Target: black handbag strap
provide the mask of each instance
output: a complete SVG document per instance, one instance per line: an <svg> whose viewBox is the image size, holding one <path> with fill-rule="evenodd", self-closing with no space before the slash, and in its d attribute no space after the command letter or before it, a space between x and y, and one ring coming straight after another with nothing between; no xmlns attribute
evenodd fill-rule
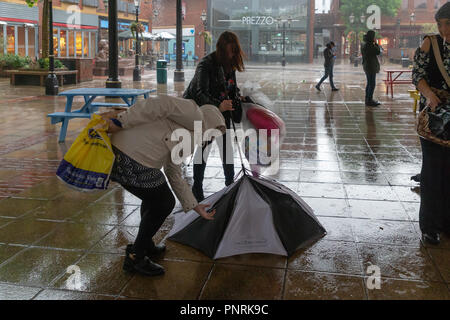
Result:
<svg viewBox="0 0 450 320"><path fill-rule="evenodd" d="M450 87L450 78L446 69L445 68L441 55L440 49L437 41L437 37L435 35L429 37L431 41L435 58L438 67L448 87L449 89Z"/></svg>

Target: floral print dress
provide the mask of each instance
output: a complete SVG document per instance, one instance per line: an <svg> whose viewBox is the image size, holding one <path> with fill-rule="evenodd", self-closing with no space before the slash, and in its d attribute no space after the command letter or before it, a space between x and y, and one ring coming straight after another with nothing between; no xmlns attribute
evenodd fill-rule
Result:
<svg viewBox="0 0 450 320"><path fill-rule="evenodd" d="M412 80L414 85L417 87L418 83L423 79L429 83L430 83L429 74L428 76L427 70L430 63L431 47L429 53L425 52L418 48L415 53L413 65ZM442 56L444 66L447 72L450 74L450 43L445 42L444 49ZM426 106L426 98L421 94L420 103L420 111ZM449 90L449 89L444 79L440 84L440 87L437 89Z"/></svg>

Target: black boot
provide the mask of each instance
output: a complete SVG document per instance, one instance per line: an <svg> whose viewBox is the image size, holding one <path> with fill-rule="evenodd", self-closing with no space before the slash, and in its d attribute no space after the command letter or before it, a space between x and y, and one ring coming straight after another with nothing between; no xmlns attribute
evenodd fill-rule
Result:
<svg viewBox="0 0 450 320"><path fill-rule="evenodd" d="M199 203L205 199L202 186L199 187L198 185L194 184L192 188L192 193L193 191L194 196Z"/></svg>
<svg viewBox="0 0 450 320"><path fill-rule="evenodd" d="M425 243L435 245L439 245L440 241L440 237L439 233L435 232L431 232L427 233L422 233L422 241Z"/></svg>
<svg viewBox="0 0 450 320"><path fill-rule="evenodd" d="M139 257L133 253L129 253L129 246L127 246L126 255L123 266L123 270L133 273L138 273L147 276L155 276L164 274L165 270L162 266L153 262L146 256Z"/></svg>
<svg viewBox="0 0 450 320"><path fill-rule="evenodd" d="M166 247L165 244L159 244L157 245L153 244L153 247L150 249L145 250L145 255L149 257L150 258L154 258L159 256L166 251ZM134 253L133 252L133 244L128 244L126 248L126 255Z"/></svg>
<svg viewBox="0 0 450 320"><path fill-rule="evenodd" d="M422 174L418 173L420 174L415 175L410 178L410 180L412 180L416 182L419 182L420 184L420 175Z"/></svg>

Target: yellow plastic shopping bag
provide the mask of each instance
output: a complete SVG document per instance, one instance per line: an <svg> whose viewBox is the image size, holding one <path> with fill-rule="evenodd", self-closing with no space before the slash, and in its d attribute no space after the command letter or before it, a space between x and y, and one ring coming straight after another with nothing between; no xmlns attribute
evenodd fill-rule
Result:
<svg viewBox="0 0 450 320"><path fill-rule="evenodd" d="M107 134L107 123L101 116L94 114L85 129L81 132L65 155L58 168L56 175L71 187L81 191L85 191L102 190L108 188L109 179L115 157L112 148L110 140Z"/></svg>

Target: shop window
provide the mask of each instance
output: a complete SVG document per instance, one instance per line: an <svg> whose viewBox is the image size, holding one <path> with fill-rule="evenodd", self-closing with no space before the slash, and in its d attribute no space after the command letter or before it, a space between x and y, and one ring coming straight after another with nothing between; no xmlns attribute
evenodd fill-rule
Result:
<svg viewBox="0 0 450 320"><path fill-rule="evenodd" d="M67 55L67 48L66 37L67 31L65 30L60 30L59 34L60 38L59 42L60 52L60 56L62 57L66 57Z"/></svg>
<svg viewBox="0 0 450 320"><path fill-rule="evenodd" d="M4 43L5 37L4 30L4 26L0 24L0 54L4 54L5 48L5 41Z"/></svg>
<svg viewBox="0 0 450 320"><path fill-rule="evenodd" d="M28 51L27 55L31 57L35 57L36 55L35 36L35 28L28 28Z"/></svg>
<svg viewBox="0 0 450 320"><path fill-rule="evenodd" d="M76 53L77 57L81 57L82 55L82 32L78 31L77 33L76 31Z"/></svg>
<svg viewBox="0 0 450 320"><path fill-rule="evenodd" d="M93 58L96 56L96 33L92 32L91 34L90 45L90 57Z"/></svg>
<svg viewBox="0 0 450 320"><path fill-rule="evenodd" d="M17 38L18 44L18 54L21 56L26 56L26 52L25 40L25 27L21 26L18 26L18 40Z"/></svg>
<svg viewBox="0 0 450 320"><path fill-rule="evenodd" d="M55 56L59 55L58 54L58 31L59 30L55 29L53 31L53 48Z"/></svg>
<svg viewBox="0 0 450 320"><path fill-rule="evenodd" d="M15 30L14 26L7 26L7 53L10 54L15 54Z"/></svg>
<svg viewBox="0 0 450 320"><path fill-rule="evenodd" d="M417 9L426 9L427 7L427 0L415 0L414 3L414 7Z"/></svg>
<svg viewBox="0 0 450 320"><path fill-rule="evenodd" d="M74 31L67 31L69 34L69 41L67 45L69 51L69 55L70 57L74 57L75 55L75 44L74 35Z"/></svg>
<svg viewBox="0 0 450 320"><path fill-rule="evenodd" d="M83 49L84 56L85 58L89 57L89 32L84 32L84 36Z"/></svg>

